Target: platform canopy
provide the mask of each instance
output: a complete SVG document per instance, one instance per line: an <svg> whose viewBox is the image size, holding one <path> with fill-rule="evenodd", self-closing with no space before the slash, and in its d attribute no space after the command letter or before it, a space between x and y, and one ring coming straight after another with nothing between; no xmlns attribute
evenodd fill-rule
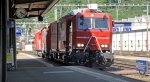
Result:
<svg viewBox="0 0 150 82"><path fill-rule="evenodd" d="M14 13L15 18L24 18L35 17L40 16L47 13L59 0L14 0L13 5L15 8L15 15ZM24 15L25 15L24 17L20 17ZM22 9L23 10L18 10L18 9Z"/></svg>

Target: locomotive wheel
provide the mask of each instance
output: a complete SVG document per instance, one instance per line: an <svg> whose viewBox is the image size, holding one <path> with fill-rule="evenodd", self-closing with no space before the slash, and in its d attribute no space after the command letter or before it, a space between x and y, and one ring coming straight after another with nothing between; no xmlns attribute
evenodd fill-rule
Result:
<svg viewBox="0 0 150 82"><path fill-rule="evenodd" d="M84 64L84 66L89 67L93 67L93 63L91 61L87 60L86 61Z"/></svg>
<svg viewBox="0 0 150 82"><path fill-rule="evenodd" d="M64 59L63 58L64 62L62 62L66 65L70 65L69 60L70 62L70 57L64 56L63 55Z"/></svg>
<svg viewBox="0 0 150 82"><path fill-rule="evenodd" d="M74 64L75 65L84 65L85 61L85 57L83 52L78 50L79 51L73 51L71 56L71 60Z"/></svg>
<svg viewBox="0 0 150 82"><path fill-rule="evenodd" d="M54 61L54 58L53 54L55 53L53 53L49 55L49 59L52 61Z"/></svg>
<svg viewBox="0 0 150 82"><path fill-rule="evenodd" d="M42 58L45 58L45 56L42 52Z"/></svg>
<svg viewBox="0 0 150 82"><path fill-rule="evenodd" d="M111 61L107 60L109 59L105 59L102 57L101 56L97 62L96 60L96 63L100 70L101 69L105 69L106 67L110 67L112 65Z"/></svg>
<svg viewBox="0 0 150 82"><path fill-rule="evenodd" d="M89 67L93 67L93 64L95 60L95 55L94 57L95 54L90 50L86 50L84 54L85 54L84 57L84 61L85 59L84 64L85 66Z"/></svg>

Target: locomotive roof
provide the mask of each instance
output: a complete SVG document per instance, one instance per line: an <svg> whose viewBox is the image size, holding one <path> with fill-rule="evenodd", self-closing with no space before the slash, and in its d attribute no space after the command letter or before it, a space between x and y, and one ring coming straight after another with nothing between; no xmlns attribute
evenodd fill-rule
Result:
<svg viewBox="0 0 150 82"><path fill-rule="evenodd" d="M76 15L77 13L81 13L86 9L74 9L76 10L72 10L68 15Z"/></svg>
<svg viewBox="0 0 150 82"><path fill-rule="evenodd" d="M66 17L67 16L73 16L77 14L77 13L81 13L86 9L77 9L73 10L69 13L63 16L62 18Z"/></svg>
<svg viewBox="0 0 150 82"><path fill-rule="evenodd" d="M67 16L73 16L77 14L78 13L82 13L87 9L89 8L83 8L81 9L75 9L71 11L71 12L66 15L61 18L63 18ZM97 10L94 12L101 13L104 11L98 10Z"/></svg>
<svg viewBox="0 0 150 82"><path fill-rule="evenodd" d="M76 9L71 11L68 15L76 15L78 13L82 13L88 8L85 8L81 9ZM96 10L96 12L101 13L103 12L100 10Z"/></svg>

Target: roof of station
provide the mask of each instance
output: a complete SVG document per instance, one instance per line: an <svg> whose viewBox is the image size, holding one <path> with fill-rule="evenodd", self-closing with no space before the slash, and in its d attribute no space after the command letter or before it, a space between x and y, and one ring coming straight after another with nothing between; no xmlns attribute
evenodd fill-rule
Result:
<svg viewBox="0 0 150 82"><path fill-rule="evenodd" d="M22 8L26 10L27 12L26 18L39 16L40 15L46 14L59 0L14 0L14 2L15 10L19 8Z"/></svg>

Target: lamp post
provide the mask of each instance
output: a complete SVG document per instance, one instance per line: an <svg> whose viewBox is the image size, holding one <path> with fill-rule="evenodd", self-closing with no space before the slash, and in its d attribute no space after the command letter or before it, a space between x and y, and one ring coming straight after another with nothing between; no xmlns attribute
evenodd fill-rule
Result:
<svg viewBox="0 0 150 82"><path fill-rule="evenodd" d="M116 20L118 20L119 10L119 5L121 2L121 0L118 0L117 2L118 4L116 6Z"/></svg>
<svg viewBox="0 0 150 82"><path fill-rule="evenodd" d="M146 39L147 51L149 55L149 4L147 2L147 18L146 25L147 25L146 29L147 33L146 31L147 37L146 35L147 41Z"/></svg>
<svg viewBox="0 0 150 82"><path fill-rule="evenodd" d="M119 7L120 6L116 5L116 20L118 20L118 14L119 10L118 12Z"/></svg>
<svg viewBox="0 0 150 82"><path fill-rule="evenodd" d="M55 20L57 20L58 16L57 18L57 8L54 9L55 16Z"/></svg>
<svg viewBox="0 0 150 82"><path fill-rule="evenodd" d="M146 42L147 48L147 52L149 52L149 29L148 31L149 28L149 22L147 21L146 23L147 27L146 31L147 31L146 33L147 37L146 35L147 39ZM148 18L149 18L149 17L148 16Z"/></svg>
<svg viewBox="0 0 150 82"><path fill-rule="evenodd" d="M121 3L121 0L118 0L118 3Z"/></svg>

